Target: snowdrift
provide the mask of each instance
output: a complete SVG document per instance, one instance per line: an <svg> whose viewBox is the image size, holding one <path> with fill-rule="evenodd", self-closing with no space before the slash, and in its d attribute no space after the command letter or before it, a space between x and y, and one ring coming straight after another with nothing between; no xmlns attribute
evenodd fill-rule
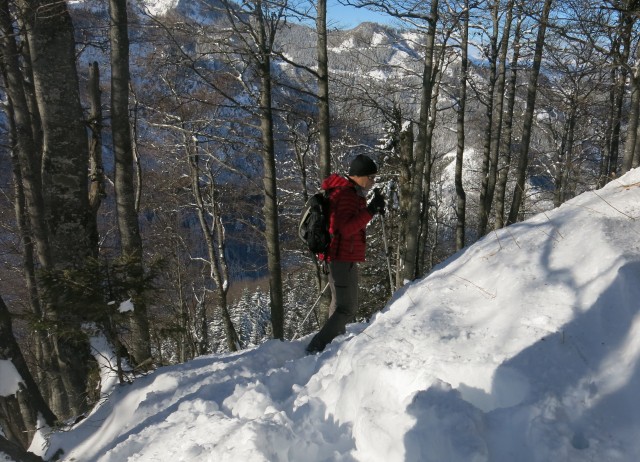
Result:
<svg viewBox="0 0 640 462"><path fill-rule="evenodd" d="M640 460L640 370L638 359L640 352L640 171L635 170L598 191L586 193L555 210L491 234L447 261L425 278L402 288L370 324L355 324L318 356L303 355L308 338L293 342L271 341L257 348L231 355L202 357L183 365L162 368L128 386L120 386L86 419L67 431L50 434L48 446L38 437L30 449L47 457L62 449L64 461L401 461L468 462L631 461Z"/></svg>

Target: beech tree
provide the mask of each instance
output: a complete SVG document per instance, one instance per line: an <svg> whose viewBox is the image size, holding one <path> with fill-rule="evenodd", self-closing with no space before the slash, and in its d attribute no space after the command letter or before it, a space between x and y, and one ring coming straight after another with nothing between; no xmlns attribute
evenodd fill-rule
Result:
<svg viewBox="0 0 640 462"><path fill-rule="evenodd" d="M479 220L477 232L478 236L483 236L486 231L491 207L493 187L495 183L497 168L497 159L494 155L498 151L492 151L491 144L495 127L493 120L496 117L494 107L496 101L498 74L499 38L500 28L500 0L488 1L491 17L491 31L489 39L489 43L485 57L489 65L489 74L487 78L487 92L483 102L486 112L482 156L480 199L479 200Z"/></svg>
<svg viewBox="0 0 640 462"><path fill-rule="evenodd" d="M460 44L461 60L460 64L459 93L457 101L457 142L455 172L455 184L457 200L456 203L456 215L457 219L456 228L456 251L461 249L465 246L466 208L466 194L464 190L462 178L465 143L465 116L467 81L468 63L469 13L469 1L465 0L461 20L461 40Z"/></svg>
<svg viewBox="0 0 640 462"><path fill-rule="evenodd" d="M623 42L629 51L624 54L621 60L621 65L627 68L627 73L629 76L630 96L629 113L623 159L621 169L621 173L625 173L640 164L640 47L637 40L635 44L635 56L628 65L623 58L632 56L630 50L633 46L634 32L634 27L640 18L640 1L636 0L626 0L619 3L613 3L613 6L617 11L625 27L621 29L621 33L625 35Z"/></svg>
<svg viewBox="0 0 640 462"><path fill-rule="evenodd" d="M434 54L438 21L438 0L432 0L429 13L425 18L428 23L428 27L425 38L425 52L421 91L420 111L414 156L414 161L408 214L404 232L405 240L404 249L402 255L402 267L403 281L410 281L418 277L419 239L421 228L421 218L428 205L428 194L425 194L424 182L430 182L430 122L435 120L433 109L434 71Z"/></svg>
<svg viewBox="0 0 640 462"><path fill-rule="evenodd" d="M327 0L316 0L316 17L317 51L318 111L318 135L319 177L322 179L327 177L331 172L331 148L329 89L329 71L327 45Z"/></svg>
<svg viewBox="0 0 640 462"><path fill-rule="evenodd" d="M522 27L524 16L521 11L518 13L511 47L513 50L509 65L509 79L505 82L504 109L504 115L502 119L502 127L500 133L500 140L497 147L499 151L499 163L495 194L495 216L494 229L499 229L505 226L505 202L507 195L507 184L511 167L513 130L515 121L514 116L514 112L517 90L517 83L519 72L518 64L520 58L520 54L522 31Z"/></svg>
<svg viewBox="0 0 640 462"><path fill-rule="evenodd" d="M478 236L483 236L487 230L499 174L500 151L503 127L506 73L507 69L506 62L509 51L509 42L513 19L514 1L508 0L504 7L504 11L500 8L501 2L496 0L491 10L492 26L492 33L490 41L490 53L488 57L490 64L489 89L487 97L487 118L484 135L482 180L479 207ZM498 35L502 29L502 37ZM500 20L501 16L505 19Z"/></svg>
<svg viewBox="0 0 640 462"><path fill-rule="evenodd" d="M627 133L627 139L625 143L623 160L621 173L625 173L631 169L637 167L640 163L640 144L639 140L640 122L640 46L636 46L636 52L635 63L632 67L630 73L631 95L630 110Z"/></svg>
<svg viewBox="0 0 640 462"><path fill-rule="evenodd" d="M532 67L528 82L525 114L523 124L523 132L517 168L517 179L507 223L512 224L518 220L526 185L525 183L529 161L529 153L530 143L533 129L535 102L536 104L537 87L541 64L546 30L551 9L552 0L545 0L540 17L538 32L535 44L535 49Z"/></svg>
<svg viewBox="0 0 640 462"><path fill-rule="evenodd" d="M102 156L103 143L102 142L102 133L103 121L100 82L100 74L98 62L93 62L90 67L88 89L90 108L89 118L88 122L90 131L89 140L89 155L90 159L89 174L90 183L89 188L89 203L92 216L90 222L91 228L92 247L97 249L99 245L99 232L97 227L98 213L103 200L106 196L105 187L105 177Z"/></svg>
<svg viewBox="0 0 640 462"><path fill-rule="evenodd" d="M87 139L80 100L75 58L75 44L71 19L65 3L45 0L20 0L15 10L10 10L8 2L2 3L3 61L15 138L16 179L22 182L19 188L24 192L24 209L21 204L22 195L16 195L18 218L25 236L25 257L31 257L30 241L34 241L33 258L38 262L38 274L34 273L30 262L25 263L34 313L49 332L40 336L40 349L50 389L47 395L55 412L64 417L82 412L87 409L88 376L92 361L86 336L80 328L86 314L81 311L82 300L68 300L64 287L50 283L66 271L84 268L89 258L95 257L97 250L92 246L87 179L88 158ZM28 63L21 69L15 35L12 25L14 19L24 25L25 34L20 36L23 62ZM28 85L29 80L33 82L33 93ZM23 218L28 211L29 222Z"/></svg>
<svg viewBox="0 0 640 462"><path fill-rule="evenodd" d="M283 295L277 184L274 130L274 114L272 88L273 81L271 66L276 35L283 20L286 4L259 1L243 4L241 10L234 4L225 0L223 3L231 26L244 46L239 52L247 58L254 73L249 73L248 77L256 79L246 83L249 88L257 84L258 89L256 114L259 121L260 143L260 154L262 161L263 189L264 204L263 205L264 231L269 279L272 331L274 338L280 339L284 338L284 299Z"/></svg>
<svg viewBox="0 0 640 462"><path fill-rule="evenodd" d="M3 0L0 4L0 25L3 34L2 47L2 69L7 97L6 113L10 128L11 157L14 187L14 206L17 227L23 243L22 254L22 265L28 297L28 304L34 317L38 320L44 320L43 302L40 296L40 290L36 276L36 261L41 265L50 264L44 224L44 206L39 168L40 162L41 136L36 135L42 131L36 113L32 112L29 107L36 108L35 93L27 91L27 85L23 78L19 64L19 55L8 1ZM47 385L42 392L49 399L59 401L54 404L57 410L66 411L68 407L63 399L66 395L58 369L58 364L52 354L53 344L45 329L36 329L35 351L39 381Z"/></svg>
<svg viewBox="0 0 640 462"><path fill-rule="evenodd" d="M131 336L130 353L135 362L135 367L149 367L151 359L149 331L146 301L144 297L144 271L142 241L138 220L134 179L134 156L129 115L129 48L127 10L127 0L109 0L110 18L111 66L111 119L115 168L115 176L114 180L118 227L123 259L128 263L129 276L136 287L131 295L135 307L131 319Z"/></svg>

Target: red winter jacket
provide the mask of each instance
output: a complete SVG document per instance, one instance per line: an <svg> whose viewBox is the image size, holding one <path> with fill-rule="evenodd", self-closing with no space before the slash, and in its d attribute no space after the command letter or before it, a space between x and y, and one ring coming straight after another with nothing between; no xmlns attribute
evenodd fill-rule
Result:
<svg viewBox="0 0 640 462"><path fill-rule="evenodd" d="M330 217L329 230L333 237L330 244L328 253L320 257L327 261L339 261L360 262L365 260L366 240L365 227L373 217L366 207L366 201L361 188L348 178L337 174L332 174L323 181L321 188L329 192L330 210Z"/></svg>

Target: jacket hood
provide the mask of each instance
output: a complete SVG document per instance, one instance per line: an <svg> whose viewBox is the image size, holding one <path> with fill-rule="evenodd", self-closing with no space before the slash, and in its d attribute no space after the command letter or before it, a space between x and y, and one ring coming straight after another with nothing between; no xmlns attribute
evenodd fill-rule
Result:
<svg viewBox="0 0 640 462"><path fill-rule="evenodd" d="M329 176L323 180L321 187L322 190L327 190L338 187L353 186L355 185L347 178L339 174L335 173Z"/></svg>

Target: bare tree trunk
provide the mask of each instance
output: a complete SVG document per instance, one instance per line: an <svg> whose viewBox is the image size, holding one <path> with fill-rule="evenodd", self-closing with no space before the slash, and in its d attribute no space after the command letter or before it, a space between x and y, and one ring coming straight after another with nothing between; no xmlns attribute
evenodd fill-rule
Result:
<svg viewBox="0 0 640 462"><path fill-rule="evenodd" d="M496 92L498 49L499 21L499 12L500 0L494 0L492 12L493 31L490 40L489 57L488 55L489 65L488 90L486 105L486 124L485 128L481 174L481 182L479 206L479 211L478 236L483 236L486 232L491 206L493 198L488 194L494 189L490 185L490 181L495 179L495 173L497 169L496 159L492 159L491 142L493 138L493 131L494 127L493 120L496 116L494 109L494 105Z"/></svg>
<svg viewBox="0 0 640 462"><path fill-rule="evenodd" d="M44 197L48 239L54 264L58 266L82 266L91 252L87 229L88 191L86 178L88 166L88 146L83 114L79 96L79 85L75 63L75 41L71 19L65 3L53 0L23 0L28 17L27 30L34 77L34 87L43 129L42 187L46 193Z"/></svg>
<svg viewBox="0 0 640 462"><path fill-rule="evenodd" d="M201 335L197 344L197 355L204 355L211 352L211 347L209 343L208 322L206 298L206 288L203 288L203 292L202 297L198 298L194 285L192 283L192 290L195 301L196 299L195 315L198 322Z"/></svg>
<svg viewBox="0 0 640 462"><path fill-rule="evenodd" d="M90 225L91 229L92 248L97 252L99 245L99 236L97 222L98 213L102 200L106 195L104 181L104 171L102 159L102 125L103 127L100 84L100 76L98 62L93 62L90 68L89 79L89 94L90 106L89 123L90 133L89 156L90 160L89 171L90 186L89 187L89 202L91 213Z"/></svg>
<svg viewBox="0 0 640 462"><path fill-rule="evenodd" d="M456 250L462 249L465 244L466 210L466 195L463 185L463 166L465 143L465 116L467 83L468 61L469 7L469 1L465 0L465 10L461 19L462 24L461 45L461 56L458 100L457 109L457 145L455 171L456 207L456 214L457 218L456 227Z"/></svg>
<svg viewBox="0 0 640 462"><path fill-rule="evenodd" d="M504 131L501 135L499 146L501 163L498 172L498 177L496 185L495 198L496 203L495 210L495 218L494 229L499 229L505 226L505 203L507 184L511 161L512 137L514 118L514 111L517 80L517 65L519 58L522 18L520 17L517 23L512 46L513 50L513 54L510 65L511 71L510 78L507 86L505 119L504 120Z"/></svg>
<svg viewBox="0 0 640 462"><path fill-rule="evenodd" d="M621 172L622 175L634 167L634 159L636 164L640 153L636 152L638 137L638 130L640 130L640 126L639 122L640 118L640 47L637 47L636 54L636 63L635 67L631 73L630 83L631 89L631 99L626 142Z"/></svg>
<svg viewBox="0 0 640 462"><path fill-rule="evenodd" d="M568 185L571 174L573 161L572 157L575 134L575 130L577 107L576 95L571 95L570 108L567 112L567 116L561 142L558 151L556 159L557 170L555 176L554 206L558 207L567 200Z"/></svg>
<svg viewBox="0 0 640 462"><path fill-rule="evenodd" d="M610 94L610 121L606 131L607 139L607 150L602 166L599 186L602 186L615 176L618 168L621 125L626 83L628 74L627 67L630 54L630 46L633 27L635 20L634 16L620 12L620 16L617 36L612 47L613 63L611 74L612 87Z"/></svg>
<svg viewBox="0 0 640 462"><path fill-rule="evenodd" d="M33 315L39 321L44 320L36 277L35 260L35 253L29 220L26 214L26 202L20 165L16 149L16 142L15 117L10 97L7 106L8 120L11 127L12 147L11 155L14 181L15 196L14 200L16 220L23 245L23 268L30 309ZM36 326L35 330L36 340L34 345L37 365L36 376L38 382L42 387L40 391L46 400L50 402L53 409L65 411L68 409L68 402L63 384L60 376L59 369L52 350L51 340L45 329Z"/></svg>
<svg viewBox="0 0 640 462"><path fill-rule="evenodd" d="M530 143L533 127L534 112L537 93L538 78L540 70L544 45L544 40L550 12L552 0L545 0L541 17L536 41L533 65L530 76L527 92L525 115L523 125L523 131L520 154L517 171L517 183L515 189L507 224L512 224L517 221L523 199L527 172Z"/></svg>
<svg viewBox="0 0 640 462"><path fill-rule="evenodd" d="M605 183L615 177L618 167L620 144L620 139L622 116L626 82L626 71L621 68L618 72L617 82L614 87L613 92L613 104L611 112L609 147L609 151L608 162L606 166L605 175L603 179Z"/></svg>
<svg viewBox="0 0 640 462"><path fill-rule="evenodd" d="M20 47L23 82L23 86L26 99L29 110L32 128L33 142L36 148L34 154L37 158L39 172L41 168L41 161L43 145L43 129L35 93L33 69L31 62L31 57L29 49L28 37L23 30L21 38L24 44ZM18 25L23 21L21 17L15 18Z"/></svg>
<svg viewBox="0 0 640 462"><path fill-rule="evenodd" d="M271 56L275 30L272 24L269 37L267 33L262 1L258 0L256 5L258 60L258 69L260 80L260 113L261 151L263 164L264 205L263 210L265 221L265 231L269 277L271 314L271 321L274 339L284 339L284 301L282 283L281 258L279 236L277 189L273 125L272 92L271 87Z"/></svg>
<svg viewBox="0 0 640 462"><path fill-rule="evenodd" d="M426 150L425 163L423 182L422 212L420 220L418 246L418 256L416 264L416 277L426 274L433 265L433 258L434 250L437 245L437 223L433 235L435 238L433 242L429 242L430 229L429 210L431 202L431 179L433 166L436 160L432 154L433 139L437 120L437 109L442 75L439 70L446 57L446 44L454 28L449 28L444 35L439 55L434 61L432 73L432 95L425 141ZM429 253L429 264L428 269L425 263L427 255Z"/></svg>
<svg viewBox="0 0 640 462"><path fill-rule="evenodd" d="M272 333L274 338L284 339L284 303L279 235L277 185L274 133L273 124L271 59L276 34L283 16L284 4L266 3L260 0L247 4L246 10L239 11L235 3L223 0L224 7L235 31L247 38L243 52L250 54L259 81L258 112L261 138L260 153L262 158L264 199L263 214L265 225L265 236L269 277Z"/></svg>
<svg viewBox="0 0 640 462"><path fill-rule="evenodd" d="M504 23L502 39L500 45L496 87L494 92L495 100L493 109L491 122L492 124L490 146L490 163L492 167L489 171L486 192L484 200L484 209L486 213L490 214L496 191L499 178L500 172L499 168L501 145L504 111L506 73L506 63L509 39L513 17L514 0L510 0L507 4L506 18ZM482 233L485 234L488 223L488 214L487 217L487 221L481 229ZM504 197L502 197L502 203L501 207L504 208ZM516 49L513 54L517 56L518 51ZM501 191L503 195L504 190Z"/></svg>
<svg viewBox="0 0 640 462"><path fill-rule="evenodd" d="M103 123L99 66L97 62L93 62L90 66L88 88L88 94L90 107L88 124L90 132L89 139L89 191L90 225L92 244L95 259L99 257L99 247L98 214L102 201L106 197L105 186L105 178L102 154L103 145L102 140L102 133ZM124 377L121 365L121 355L125 350L121 340L118 335L114 321L110 313L104 313L100 320L101 327L105 335L117 352L117 371L120 382L124 383Z"/></svg>
<svg viewBox="0 0 640 462"><path fill-rule="evenodd" d="M148 367L151 359L149 329L146 302L142 285L144 273L142 241L140 233L135 200L133 145L131 137L129 114L129 45L126 0L109 0L111 24L110 30L111 52L111 107L112 127L115 161L115 189L118 224L123 257L128 261L130 269L129 277L134 281L140 281L140 287L133 297L135 307L131 320L131 341L130 352L137 366Z"/></svg>
<svg viewBox="0 0 640 462"><path fill-rule="evenodd" d="M75 43L71 19L65 3L52 0L21 0L17 3L22 9L33 76L35 98L42 127L41 200L30 192L26 195L31 213L32 207L38 209L42 201L41 216L32 217L32 231L36 237L38 256L42 263L42 271L50 274L72 268L83 268L88 257L92 255L89 226L87 174L88 164L87 140L79 94L79 86L75 64ZM46 317L51 317L59 327L66 329L64 336L53 334L51 338L69 403L68 413L80 414L87 407L86 394L91 357L87 337L81 330L82 317L77 310L73 310L57 287L50 287L40 293L46 300L42 305ZM38 162L20 157L25 190L40 182L31 178L41 174L33 169ZM36 136L27 141L34 147ZM22 137L18 128L18 136L25 140L30 136Z"/></svg>
<svg viewBox="0 0 640 462"><path fill-rule="evenodd" d="M417 272L419 253L419 238L421 230L420 224L423 213L422 207L428 207L427 203L423 203L423 182L426 174L424 170L430 168L430 163L426 160L430 156L428 142L430 116L434 116L431 112L431 107L433 87L433 78L435 39L438 20L438 0L432 0L429 21L429 25L426 40L424 65L422 79L419 128L416 142L415 157L411 186L410 204L409 211L405 227L405 235L406 239L404 247L403 259L404 265L401 269L403 283L414 279L418 276Z"/></svg>
<svg viewBox="0 0 640 462"><path fill-rule="evenodd" d="M328 66L327 39L327 27L326 23L327 9L327 0L317 0L316 30L317 34L318 86L318 120L319 142L319 162L320 178L326 178L331 172L331 165L330 144L331 140L330 131L329 81Z"/></svg>
<svg viewBox="0 0 640 462"><path fill-rule="evenodd" d="M2 55L6 84L6 90L11 103L13 124L15 129L15 150L20 166L20 174L26 200L36 254L40 265L48 268L51 264L44 215L44 200L42 196L42 182L40 174L41 167L38 147L34 140L33 126L30 109L24 89L22 75L19 63L19 52L14 38L15 34L13 29L8 0L0 0L0 18L3 37L3 51Z"/></svg>
<svg viewBox="0 0 640 462"><path fill-rule="evenodd" d="M138 125L139 103L138 99L131 82L130 81L129 86L130 93L133 98L133 107L132 111L133 115L133 119L130 124L132 144L132 148L133 162L135 166L135 192L134 207L137 214L139 214L142 198L143 181L141 160L140 158L138 146Z"/></svg>
<svg viewBox="0 0 640 462"><path fill-rule="evenodd" d="M624 99L626 80L626 72L619 69L618 74L624 74L624 76L620 75L616 78L617 83L613 90L613 104L611 114L611 127L609 143L609 162L607 166L606 175L607 181L615 177L618 170L618 161L620 154L620 133L622 121L622 108L624 104Z"/></svg>
<svg viewBox="0 0 640 462"><path fill-rule="evenodd" d="M197 211L208 254L208 262L211 279L216 283L216 292L218 299L218 306L222 315L228 351L236 351L241 348L240 341L230 316L227 297L229 286L229 274L225 254L225 235L221 217L220 209L216 201L216 195L217 189L214 184L214 180L209 174L210 202L208 206L205 202L200 184L200 178L203 173L200 168L199 162L198 145L190 143L189 161L192 192L196 201ZM212 215L212 225L207 221L207 214ZM186 144L191 140L185 140Z"/></svg>
<svg viewBox="0 0 640 462"><path fill-rule="evenodd" d="M22 380L15 394L8 396L0 396L0 426L9 440L21 445L25 450L29 446L37 426L42 423L52 426L57 419L45 402L28 368L25 360L13 334L10 314L1 296L0 297L0 360L9 360ZM8 380L4 376L2 380Z"/></svg>
<svg viewBox="0 0 640 462"><path fill-rule="evenodd" d="M611 152L612 144L611 140L613 131L613 127L612 122L615 118L615 100L616 102L617 85L612 84L609 90L608 111L608 116L607 125L604 131L604 152L600 164L600 173L598 183L598 187L604 186L609 180L609 174L612 154ZM612 68L609 73L611 82L615 82L616 69Z"/></svg>
<svg viewBox="0 0 640 462"><path fill-rule="evenodd" d="M399 185L399 205L400 213L398 231L397 268L400 269L404 267L404 255L402 251L402 245L406 240L406 228L401 224L406 223L410 207L412 176L412 167L414 163L414 141L413 124L409 124L406 128L400 132L400 162ZM403 286L403 275L401 270L396 270L396 288Z"/></svg>
<svg viewBox="0 0 640 462"><path fill-rule="evenodd" d="M25 93L20 90L25 88L19 84L20 77L16 62L7 66L7 61L1 61L0 66L8 95L8 100L5 107L8 123L10 128L9 132L11 151L11 158L14 188L14 207L19 234L23 243L23 269L32 313L40 320L42 314L35 272L35 251L27 214L27 203L24 189L23 178L18 151L18 132L16 123L22 123L22 136L29 136L26 142L33 141L32 134L25 130L24 124L30 117L30 113L26 104ZM0 0L0 29L4 35L1 56L7 58L8 53L18 53L11 36L12 30L6 0ZM12 96L18 100L20 116L16 118ZM11 82L8 75L7 67L12 67L13 76ZM23 158L27 155L22 153Z"/></svg>

